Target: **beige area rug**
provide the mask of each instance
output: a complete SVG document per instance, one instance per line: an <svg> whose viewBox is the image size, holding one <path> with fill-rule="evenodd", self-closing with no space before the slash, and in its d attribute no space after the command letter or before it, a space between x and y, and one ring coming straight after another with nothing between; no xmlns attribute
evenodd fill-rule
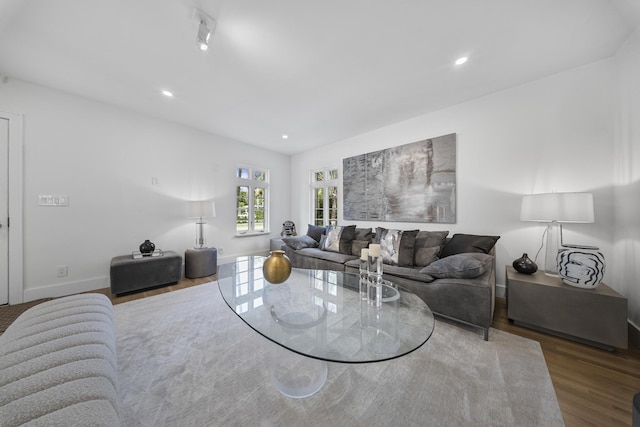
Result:
<svg viewBox="0 0 640 427"><path fill-rule="evenodd" d="M560 426L564 424L543 355L537 342L492 329L489 342L485 342L478 333L438 320L432 337L425 345L408 355L390 361L366 364L330 364L327 382L317 394L305 399L292 399L280 394L271 383L265 359L276 345L252 330L229 309L222 297L215 282L115 306L123 417L125 426L455 426Z"/></svg>

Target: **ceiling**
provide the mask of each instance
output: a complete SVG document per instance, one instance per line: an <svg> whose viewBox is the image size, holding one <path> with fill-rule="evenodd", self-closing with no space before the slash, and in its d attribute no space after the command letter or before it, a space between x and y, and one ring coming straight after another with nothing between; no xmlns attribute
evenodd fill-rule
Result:
<svg viewBox="0 0 640 427"><path fill-rule="evenodd" d="M638 0L398 0L338 0L319 1L297 0L0 0L0 75L44 85L286 154L301 152L565 70L612 56L640 21L640 6ZM214 17L218 23L207 52L200 51L196 44L197 21L192 16L195 7ZM468 63L456 67L453 61L467 55ZM163 88L176 94L172 99L162 96Z"/></svg>

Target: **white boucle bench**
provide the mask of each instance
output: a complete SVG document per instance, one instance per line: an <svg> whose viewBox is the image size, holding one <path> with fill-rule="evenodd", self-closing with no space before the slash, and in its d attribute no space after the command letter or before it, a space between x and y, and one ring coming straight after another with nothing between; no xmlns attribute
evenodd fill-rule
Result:
<svg viewBox="0 0 640 427"><path fill-rule="evenodd" d="M116 345L112 303L106 296L101 294L81 294L44 302L26 311L0 337L0 426L6 427L26 424L30 426L120 426Z"/></svg>

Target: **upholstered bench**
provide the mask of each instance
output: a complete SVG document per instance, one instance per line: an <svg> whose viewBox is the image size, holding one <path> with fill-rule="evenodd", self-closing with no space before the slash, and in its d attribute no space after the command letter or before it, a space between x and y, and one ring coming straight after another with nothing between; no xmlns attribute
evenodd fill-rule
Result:
<svg viewBox="0 0 640 427"><path fill-rule="evenodd" d="M6 427L26 424L36 426L121 426L118 390L118 374L115 333L112 304L104 294L81 294L45 302L31 308L18 317L0 338L0 425Z"/></svg>
<svg viewBox="0 0 640 427"><path fill-rule="evenodd" d="M178 282L182 277L182 256L172 251L165 251L162 256L152 257L151 256L135 259L130 255L119 256L115 257L111 260L110 271L110 278L111 292L115 294L120 294Z"/></svg>

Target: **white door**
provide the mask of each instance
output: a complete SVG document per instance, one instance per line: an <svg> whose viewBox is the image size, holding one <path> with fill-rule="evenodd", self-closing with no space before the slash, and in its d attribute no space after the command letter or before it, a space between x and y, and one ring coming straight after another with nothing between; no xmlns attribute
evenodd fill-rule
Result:
<svg viewBox="0 0 640 427"><path fill-rule="evenodd" d="M8 303L9 290L8 285L8 253L9 241L7 221L8 217L8 159L9 137L9 120L0 117L0 305Z"/></svg>

